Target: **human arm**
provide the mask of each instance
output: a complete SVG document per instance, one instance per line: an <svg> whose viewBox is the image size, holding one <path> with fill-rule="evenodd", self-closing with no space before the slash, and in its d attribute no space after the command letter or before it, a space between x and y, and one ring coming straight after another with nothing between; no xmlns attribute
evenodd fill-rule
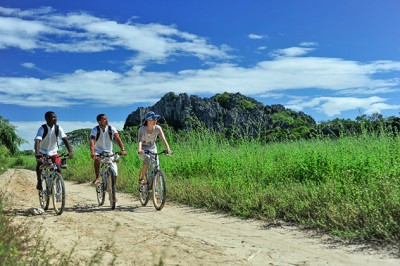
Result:
<svg viewBox="0 0 400 266"><path fill-rule="evenodd" d="M144 153L144 151L142 149L142 143L143 142L139 141L138 146L138 153L141 157Z"/></svg>
<svg viewBox="0 0 400 266"><path fill-rule="evenodd" d="M35 139L35 146L34 144L35 152L35 157L41 157L42 155L40 152L40 144L41 140L39 139Z"/></svg>
<svg viewBox="0 0 400 266"><path fill-rule="evenodd" d="M72 159L73 157L73 152L72 147L69 142L67 137L63 137L65 138L62 138L62 140L65 146L67 147L69 155L69 159Z"/></svg>
<svg viewBox="0 0 400 266"><path fill-rule="evenodd" d="M172 154L172 150L171 150L167 141L164 133L161 127L160 128L160 134L159 134L164 145L166 149L168 154Z"/></svg>
<svg viewBox="0 0 400 266"><path fill-rule="evenodd" d="M94 160L98 158L97 157L95 153L95 136L92 136L91 134L90 139L90 152L91 156Z"/></svg>
<svg viewBox="0 0 400 266"><path fill-rule="evenodd" d="M123 156L127 154L125 149L124 146L124 145L120 137L118 132L114 133L114 138L117 143L121 149L121 155L123 155Z"/></svg>

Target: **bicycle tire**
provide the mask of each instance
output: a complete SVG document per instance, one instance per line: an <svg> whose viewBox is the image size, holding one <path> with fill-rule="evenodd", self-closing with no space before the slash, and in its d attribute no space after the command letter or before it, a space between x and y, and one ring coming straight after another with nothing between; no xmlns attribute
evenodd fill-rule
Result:
<svg viewBox="0 0 400 266"><path fill-rule="evenodd" d="M48 194L46 183L46 179L43 173L42 174L41 176L42 190L38 192L39 196L39 200L41 208L45 210L49 210L48 209L50 201L49 192Z"/></svg>
<svg viewBox="0 0 400 266"><path fill-rule="evenodd" d="M63 213L65 205L65 186L62 174L57 172L55 175L53 182L52 189L52 194L51 192L54 210L55 211L57 215L61 215Z"/></svg>
<svg viewBox="0 0 400 266"><path fill-rule="evenodd" d="M149 184L147 183L147 184L143 186L140 186L139 184L139 200L142 206L146 206L148 203L150 199L149 186ZM152 174L150 168L148 168L146 174L146 179L148 183L149 182L149 178Z"/></svg>
<svg viewBox="0 0 400 266"><path fill-rule="evenodd" d="M158 210L160 210L164 207L166 200L167 192L166 181L164 173L161 171L157 171L156 175L154 176L153 183L152 195L153 197L153 203L154 207Z"/></svg>
<svg viewBox="0 0 400 266"><path fill-rule="evenodd" d="M105 175L103 173L101 177L101 182L96 188L97 199L98 201L99 206L103 206L103 205L105 201L105 192L107 188L107 176L103 176Z"/></svg>
<svg viewBox="0 0 400 266"><path fill-rule="evenodd" d="M115 177L114 173L110 170L109 169L107 177L108 175L109 193L109 197L111 209L114 210L116 206L116 192L115 185L116 187L115 181Z"/></svg>

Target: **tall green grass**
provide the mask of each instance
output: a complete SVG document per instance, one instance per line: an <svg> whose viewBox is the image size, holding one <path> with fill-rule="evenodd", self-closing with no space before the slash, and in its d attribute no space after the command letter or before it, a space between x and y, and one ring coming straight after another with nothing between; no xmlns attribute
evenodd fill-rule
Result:
<svg viewBox="0 0 400 266"><path fill-rule="evenodd" d="M387 241L398 241L400 237L400 154L400 145L399 138L384 134L378 135L371 134L358 137L345 137L335 140L324 139L320 140L265 144L255 141L230 141L207 131L190 132L180 136L170 136L170 145L175 154L170 157L160 157L162 169L166 172L168 188L168 199L197 207L204 207L210 210L222 211L245 218L253 217L271 221L278 219L301 224L311 228L327 231L344 237L364 239L377 239ZM137 157L137 144L126 144L128 155L119 162L119 188L124 191L137 193L136 185L142 161ZM90 181L94 178L93 163L89 155L89 149L87 145L76 147L75 159L70 161L69 178L82 182ZM161 151L163 144L158 144Z"/></svg>

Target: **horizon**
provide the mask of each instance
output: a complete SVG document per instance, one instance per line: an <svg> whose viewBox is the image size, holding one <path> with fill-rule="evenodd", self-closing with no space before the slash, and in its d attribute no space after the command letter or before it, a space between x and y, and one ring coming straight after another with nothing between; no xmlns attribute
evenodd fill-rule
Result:
<svg viewBox="0 0 400 266"><path fill-rule="evenodd" d="M46 0L26 1L3 0L0 5L0 69L0 115L15 125L19 124L25 136L34 136L37 128L24 128L23 123L43 124L43 114L49 110L56 111L60 121L70 121L72 130L74 122L90 125L98 113L105 113L113 121L120 123L137 108L152 106L168 92L181 93L207 98L222 92L240 93L267 105L279 104L296 112L302 111L319 122L332 120L336 118L353 120L360 115L381 114L385 117L398 116L400 109L400 22L397 12L400 8L400 2L395 0L341 0L331 1L305 0L259 1L195 0L191 1L131 0L88 2L73 0L67 2Z"/></svg>

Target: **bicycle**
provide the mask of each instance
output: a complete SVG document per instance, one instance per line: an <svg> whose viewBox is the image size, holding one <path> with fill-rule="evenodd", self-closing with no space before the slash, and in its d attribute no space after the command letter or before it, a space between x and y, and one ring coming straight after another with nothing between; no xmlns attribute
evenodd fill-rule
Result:
<svg viewBox="0 0 400 266"><path fill-rule="evenodd" d="M104 151L99 155L101 164L100 167L100 176L101 180L100 184L96 187L97 199L100 207L104 204L105 198L105 192L108 191L111 209L115 210L116 204L116 174L111 167L112 162L118 162L121 154L118 152L116 153Z"/></svg>
<svg viewBox="0 0 400 266"><path fill-rule="evenodd" d="M39 167L42 171L41 174L42 190L39 191L39 201L41 206L44 210L48 210L50 200L50 196L52 198L53 206L55 211L57 215L61 215L64 211L66 194L64 180L62 175L60 169L67 169L66 160L69 154L61 154L60 156L54 155L52 156L44 155L39 159L43 159L43 164Z"/></svg>
<svg viewBox="0 0 400 266"><path fill-rule="evenodd" d="M150 151L146 150L145 153L150 155L151 162L148 167L146 173L147 184L139 186L139 199L142 205L142 206L146 206L150 198L150 194L152 194L153 204L156 209L160 210L164 207L166 200L167 192L166 179L164 173L160 169L160 165L158 159L158 155L162 154L169 155L167 151L165 151L158 153L154 153Z"/></svg>

